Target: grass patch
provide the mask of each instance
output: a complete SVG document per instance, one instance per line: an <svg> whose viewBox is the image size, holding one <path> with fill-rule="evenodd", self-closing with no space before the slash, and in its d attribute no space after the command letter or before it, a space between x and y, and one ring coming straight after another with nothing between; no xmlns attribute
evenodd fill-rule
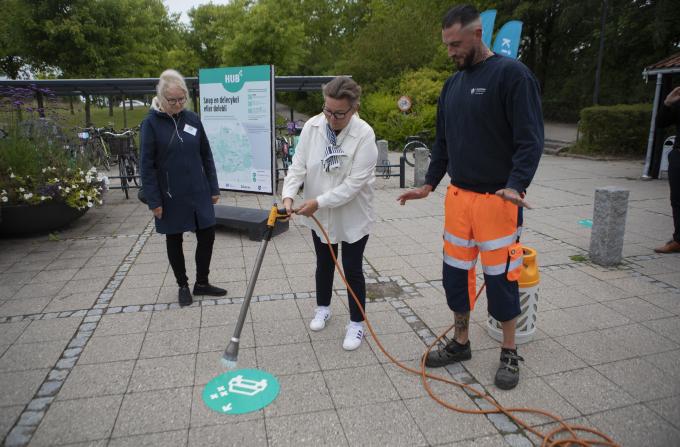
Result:
<svg viewBox="0 0 680 447"><path fill-rule="evenodd" d="M586 256L579 254L575 255L573 255L569 257L572 261L577 262L587 262L588 260L588 258Z"/></svg>

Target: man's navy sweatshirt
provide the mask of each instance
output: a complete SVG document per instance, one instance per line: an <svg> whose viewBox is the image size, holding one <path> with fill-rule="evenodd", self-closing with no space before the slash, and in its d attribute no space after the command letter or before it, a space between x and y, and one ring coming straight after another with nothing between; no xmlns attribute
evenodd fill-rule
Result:
<svg viewBox="0 0 680 447"><path fill-rule="evenodd" d="M538 82L528 68L518 61L495 53L484 61L454 74L444 85L438 102L436 136L430 165L426 177L426 183L435 188L447 171L451 179L451 183L461 188L482 193L493 193L504 188L511 188L521 193L527 189L536 171L543 150L544 130Z"/></svg>

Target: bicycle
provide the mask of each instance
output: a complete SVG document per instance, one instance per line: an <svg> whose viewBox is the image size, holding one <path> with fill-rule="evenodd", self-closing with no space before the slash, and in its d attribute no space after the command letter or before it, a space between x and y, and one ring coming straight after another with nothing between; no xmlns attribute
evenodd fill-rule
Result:
<svg viewBox="0 0 680 447"><path fill-rule="evenodd" d="M302 128L302 121L300 120L288 122L285 126L277 126L276 129L280 131L285 130L287 131L287 135L277 136L275 141L276 169L276 181L278 184L279 178L279 170L283 171L285 176L289 167L292 163L292 161ZM278 160L281 159L282 168L278 168Z"/></svg>
<svg viewBox="0 0 680 447"><path fill-rule="evenodd" d="M85 127L87 128L76 127L78 138L80 143L77 152L81 155L86 156L96 167L102 167L108 171L111 167L111 154L104 140L102 135L111 129L105 128Z"/></svg>
<svg viewBox="0 0 680 447"><path fill-rule="evenodd" d="M418 135L406 137L406 142L403 149L403 156L407 164L412 167L415 166L415 149L421 147L422 147L428 150L428 157L431 158L431 150L426 143L425 144L426 139L423 131Z"/></svg>
<svg viewBox="0 0 680 447"><path fill-rule="evenodd" d="M125 192L126 199L129 198L129 191L132 182L137 188L139 185L139 160L134 138L136 133L134 129L129 129L119 133L115 133L111 131L106 131L101 134L108 142L112 152L116 157L119 169L119 177L121 184L121 189Z"/></svg>

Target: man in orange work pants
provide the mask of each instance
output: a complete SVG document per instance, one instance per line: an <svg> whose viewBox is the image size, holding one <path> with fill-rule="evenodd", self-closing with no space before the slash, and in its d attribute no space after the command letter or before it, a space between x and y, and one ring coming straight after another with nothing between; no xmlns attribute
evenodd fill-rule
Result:
<svg viewBox="0 0 680 447"><path fill-rule="evenodd" d="M475 303L475 264L480 256L485 280L489 314L501 323L503 334L499 367L495 377L496 387L503 389L513 389L519 381L519 357L515 341L516 321L521 312L519 300L518 280L521 271L523 251L519 243L523 216L524 194L536 171L543 148L543 123L538 82L528 68L516 60L491 52L481 40L482 30L478 12L473 6L463 5L451 9L442 21L442 39L452 60L457 64L459 70L445 82L438 101L436 135L425 183L422 187L405 192L397 199L403 206L407 200L426 198L448 172L451 181L446 194L443 263L443 283L449 308L454 312L455 336L444 346L430 352L425 362L427 366L436 367L470 359L472 354L468 334L470 315Z"/></svg>

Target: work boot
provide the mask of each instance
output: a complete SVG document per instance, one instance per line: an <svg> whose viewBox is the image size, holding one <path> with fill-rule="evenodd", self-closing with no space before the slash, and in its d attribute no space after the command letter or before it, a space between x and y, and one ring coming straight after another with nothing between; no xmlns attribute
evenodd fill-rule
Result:
<svg viewBox="0 0 680 447"><path fill-rule="evenodd" d="M189 289L188 285L184 286L180 286L178 296L180 306L183 307L191 305L193 302L192 295Z"/></svg>
<svg viewBox="0 0 680 447"><path fill-rule="evenodd" d="M501 352L500 361L501 363L496 373L494 382L497 387L504 390L509 390L515 388L519 380L519 370L518 361L525 361L522 357L518 355L516 349L513 350L502 347Z"/></svg>
<svg viewBox="0 0 680 447"><path fill-rule="evenodd" d="M670 240L664 245L660 247L655 248L654 251L658 253L667 254L676 253L680 252L680 243L674 240Z"/></svg>
<svg viewBox="0 0 680 447"><path fill-rule="evenodd" d="M444 346L429 352L424 363L428 367L441 367L453 363L471 359L471 349L469 339L466 344L461 344L454 339L452 339Z"/></svg>
<svg viewBox="0 0 680 447"><path fill-rule="evenodd" d="M203 284L195 283L193 290L193 294L196 295L221 296L227 295L227 290L212 285L208 283Z"/></svg>

